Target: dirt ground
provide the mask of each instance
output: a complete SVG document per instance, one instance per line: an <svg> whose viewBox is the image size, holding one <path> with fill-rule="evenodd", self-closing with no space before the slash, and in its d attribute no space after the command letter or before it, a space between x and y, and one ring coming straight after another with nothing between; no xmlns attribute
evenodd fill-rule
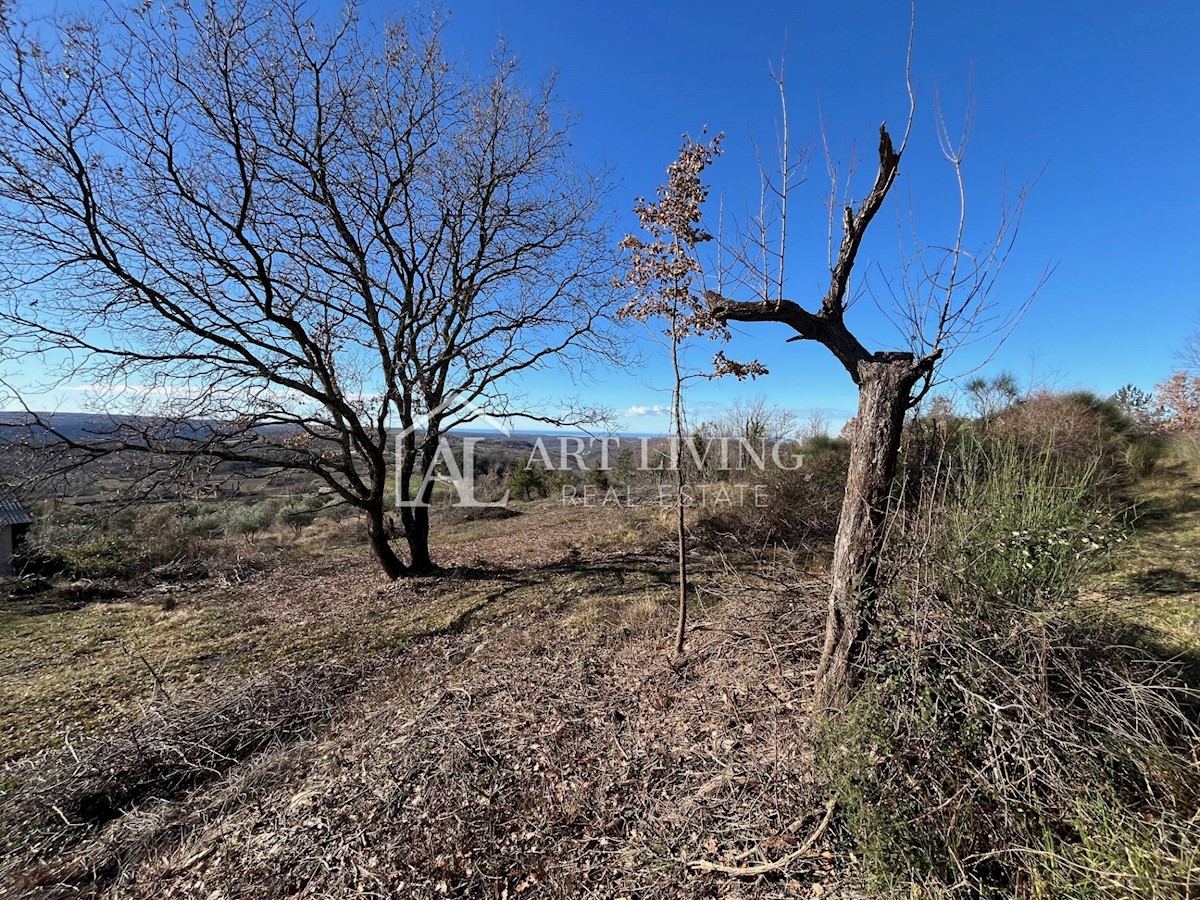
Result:
<svg viewBox="0 0 1200 900"><path fill-rule="evenodd" d="M829 896L844 864L826 843L825 798L814 795L803 695L819 629L820 585L778 564L737 572L717 558L700 562L697 623L684 658L672 659L672 557L655 512L572 510L542 504L511 520L459 524L438 547L443 577L386 583L361 552L337 554L232 583L156 590L103 603L12 617L5 668L5 810L0 819L12 848L0 896L208 897L579 896Z"/></svg>
<svg viewBox="0 0 1200 900"><path fill-rule="evenodd" d="M781 558L733 563L709 552L696 554L698 594L687 653L673 659L673 557L666 522L656 510L568 509L544 502L505 520L460 523L442 530L436 550L442 576L388 583L359 549L332 552L243 578L142 586L105 599L9 600L0 623L0 829L0 897L210 898L475 897L857 897L854 855L839 845L828 799L814 777L807 697L821 628L824 585ZM1199 643L1200 512L1194 482L1165 477L1151 484L1142 533L1100 594L1182 646Z"/></svg>

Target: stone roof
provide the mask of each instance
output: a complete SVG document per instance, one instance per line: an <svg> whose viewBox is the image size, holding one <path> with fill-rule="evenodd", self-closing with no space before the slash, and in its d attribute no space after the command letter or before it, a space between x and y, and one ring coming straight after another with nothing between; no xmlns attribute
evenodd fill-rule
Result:
<svg viewBox="0 0 1200 900"><path fill-rule="evenodd" d="M28 514L14 496L10 495L0 494L0 526L29 524L31 520Z"/></svg>

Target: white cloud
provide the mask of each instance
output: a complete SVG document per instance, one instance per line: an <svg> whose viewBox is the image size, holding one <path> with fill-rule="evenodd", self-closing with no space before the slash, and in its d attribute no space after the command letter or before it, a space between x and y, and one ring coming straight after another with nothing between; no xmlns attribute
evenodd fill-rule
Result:
<svg viewBox="0 0 1200 900"><path fill-rule="evenodd" d="M644 416L651 415L656 416L669 414L671 411L669 407L657 404L648 406L642 405L635 405L630 407L624 411L623 415L628 416Z"/></svg>

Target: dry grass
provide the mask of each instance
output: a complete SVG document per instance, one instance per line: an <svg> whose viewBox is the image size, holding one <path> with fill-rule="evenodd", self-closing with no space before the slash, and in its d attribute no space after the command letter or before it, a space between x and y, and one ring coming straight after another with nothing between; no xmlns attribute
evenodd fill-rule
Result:
<svg viewBox="0 0 1200 900"><path fill-rule="evenodd" d="M0 896L141 898L512 897L861 897L859 864L846 850L851 806L839 805L830 823L805 703L825 593L820 581L776 566L698 558L695 624L685 657L672 660L673 562L656 509L565 509L550 502L521 505L514 519L457 523L439 537L443 576L386 584L359 550L339 551L244 579L145 590L101 603L9 607L0 645L1 813L7 859L0 868ZM1164 566L1193 580L1200 533L1195 496L1167 470L1149 486L1162 496L1133 562L1113 579L1137 615L1178 615L1167 624L1181 645L1200 646L1200 634L1181 625L1196 608L1194 581L1164 582L1174 593L1157 596L1145 588Z"/></svg>
<svg viewBox="0 0 1200 900"><path fill-rule="evenodd" d="M0 809L0 825L15 862L6 872L15 888L29 895L68 896L90 892L116 877L129 860L139 858L175 836L189 809L175 800L218 778L245 760L315 737L343 698L353 691L367 672L328 665L306 669L284 668L249 680L214 697L196 695L179 702L156 704L140 722L126 724L109 736L33 757L8 768L7 800Z"/></svg>
<svg viewBox="0 0 1200 900"><path fill-rule="evenodd" d="M1192 472L1181 462L1171 466L1164 466L1139 484L1140 499L1134 509L1137 520L1137 536L1118 568L1103 583L1105 602L1133 624L1149 629L1164 648L1182 654L1200 655L1200 472Z"/></svg>
<svg viewBox="0 0 1200 900"><path fill-rule="evenodd" d="M502 523L470 523L473 540L447 542L440 557L459 567L442 578L383 585L355 557L321 559L304 568L235 585L204 613L241 628L222 637L247 660L248 679L210 671L202 690L188 690L168 667L146 715L130 716L128 699L107 720L122 723L116 734L80 738L7 764L3 815L9 830L8 884L33 896L177 897L506 896L633 896L806 896L839 878L825 838L803 846L822 818L825 798L813 796L808 720L800 711L817 624L813 586L712 570L699 580L726 602L698 604L698 626L686 657L672 661L671 557L653 542L634 545L630 529L654 536L634 510L635 522L548 507ZM128 602L104 608L159 630L172 616L201 614L184 601L168 612ZM103 663L59 658L59 688ZM767 874L732 875L702 871L697 862L736 869L767 863ZM182 654L195 659L211 642L201 639ZM50 702L71 702L63 689Z"/></svg>
<svg viewBox="0 0 1200 900"><path fill-rule="evenodd" d="M460 576L387 583L361 547L283 562L270 570L184 583L129 587L106 596L100 585L79 584L0 605L0 762L138 716L141 704L189 692L208 684L268 671L278 665L333 660L352 662L362 654L401 651L412 636L444 628L468 615L487 615L546 601L535 579L514 578L514 573L562 561L574 545L605 529L602 522L581 527L585 512L546 506L508 521L468 523L469 540L455 527L436 549L437 561ZM619 519L610 516L613 528L623 527Z"/></svg>
<svg viewBox="0 0 1200 900"><path fill-rule="evenodd" d="M671 664L670 612L626 633L564 624L562 614L575 603L478 625L468 634L445 634L421 643L381 680L294 766L296 750L280 747L277 783L253 791L253 802L229 803L227 782L188 798L189 810L220 810L219 819L174 822L150 849L141 839L106 880L107 896L126 898L220 896L233 884L246 897L537 896L810 896L811 885L835 878L827 844L818 843L777 872L748 878L702 872L695 864L707 861L738 868L785 858L817 825L824 806L812 793L807 719L799 713L810 646L776 636L781 616L803 623L816 605L805 597L744 586L696 636L686 659ZM136 805L122 817L137 820L147 814ZM84 845L73 852L86 858L95 850Z"/></svg>

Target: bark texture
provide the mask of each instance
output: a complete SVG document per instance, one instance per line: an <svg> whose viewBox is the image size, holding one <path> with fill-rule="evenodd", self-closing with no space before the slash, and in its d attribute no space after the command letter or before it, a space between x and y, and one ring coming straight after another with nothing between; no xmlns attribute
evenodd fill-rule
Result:
<svg viewBox="0 0 1200 900"><path fill-rule="evenodd" d="M720 322L776 322L790 327L796 335L788 340L811 340L824 346L840 361L859 388L859 407L851 449L847 487L835 547L825 642L815 678L815 700L819 708L834 709L843 706L853 691L856 674L863 663L874 616L880 555L883 549L886 512L896 468L905 413L912 405L916 385L929 378L942 351L936 349L921 358L906 352L870 352L844 322L849 282L865 233L895 181L902 152L895 148L884 124L880 129L878 172L869 194L858 204L843 209L842 238L831 273L830 286L815 312L783 297L737 302L712 291L706 295L714 318Z"/></svg>
<svg viewBox="0 0 1200 900"><path fill-rule="evenodd" d="M858 668L865 661L868 640L874 621L880 556L883 549L887 511L897 464L904 420L913 387L922 369L909 354L879 354L859 364L859 403L852 440L846 490L835 544L825 640L815 679L815 702L820 708L840 708L848 700Z"/></svg>
<svg viewBox="0 0 1200 900"><path fill-rule="evenodd" d="M367 511L368 527L368 538L372 551L388 578L394 580L409 574L409 570L393 551L389 542L389 531L385 519L382 498L379 503L375 504Z"/></svg>

